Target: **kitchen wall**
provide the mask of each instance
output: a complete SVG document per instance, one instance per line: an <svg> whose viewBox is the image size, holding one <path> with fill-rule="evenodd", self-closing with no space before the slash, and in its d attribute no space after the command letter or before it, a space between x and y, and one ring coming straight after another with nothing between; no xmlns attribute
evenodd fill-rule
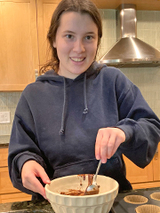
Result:
<svg viewBox="0 0 160 213"><path fill-rule="evenodd" d="M150 106L153 110L158 116L160 119L160 67L152 67L148 68L145 67L141 68L121 68L121 71L126 74L129 79L139 87L144 97ZM147 43L151 45L160 51L160 11L137 11L137 37ZM116 23L115 19L116 11L114 10L100 10L100 12L103 18L103 36L101 46L101 48L99 52L99 56L103 56L105 53L107 48L108 51L115 43L116 41Z"/></svg>
<svg viewBox="0 0 160 213"><path fill-rule="evenodd" d="M0 112L9 111L10 113L10 118L11 122L6 124L0 124L0 144L8 143L9 141L11 129L13 119L16 107L21 94L21 92L0 92Z"/></svg>
<svg viewBox="0 0 160 213"><path fill-rule="evenodd" d="M134 82L140 89L144 97L150 106L160 118L160 68L153 68L121 68L122 72L126 74L130 80ZM156 48L160 51L160 38L159 40L160 32L160 11L137 11L137 37ZM6 111L10 111L11 118L11 122L8 124L0 124L0 143L8 143L10 135L12 123L16 106L20 97L21 92L0 92L0 112ZM103 36L100 50L97 57L101 57L104 53L105 55L106 50L110 49L116 41L116 29L115 10L105 10L99 9L103 19Z"/></svg>

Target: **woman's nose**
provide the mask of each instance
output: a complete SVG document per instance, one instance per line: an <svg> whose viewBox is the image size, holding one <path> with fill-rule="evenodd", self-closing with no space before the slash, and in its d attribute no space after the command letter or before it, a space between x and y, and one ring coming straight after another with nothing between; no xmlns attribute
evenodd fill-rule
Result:
<svg viewBox="0 0 160 213"><path fill-rule="evenodd" d="M84 52L85 50L85 48L82 40L76 40L74 44L73 52L74 51L78 53Z"/></svg>

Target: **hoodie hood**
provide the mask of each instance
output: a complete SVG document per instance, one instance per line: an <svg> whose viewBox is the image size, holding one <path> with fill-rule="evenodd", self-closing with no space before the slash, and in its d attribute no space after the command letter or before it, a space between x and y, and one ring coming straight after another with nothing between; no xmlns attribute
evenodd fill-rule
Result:
<svg viewBox="0 0 160 213"><path fill-rule="evenodd" d="M95 61L94 61L88 69L84 72L78 76L74 79L65 78L65 77L58 75L54 70L50 70L45 73L46 74L41 75L38 77L37 77L36 81L47 81L49 80L61 83L63 83L64 79L63 81L64 78L68 81L76 81L84 78L85 72L87 77L88 77L94 74L99 72L102 68L106 66L105 64L100 64Z"/></svg>

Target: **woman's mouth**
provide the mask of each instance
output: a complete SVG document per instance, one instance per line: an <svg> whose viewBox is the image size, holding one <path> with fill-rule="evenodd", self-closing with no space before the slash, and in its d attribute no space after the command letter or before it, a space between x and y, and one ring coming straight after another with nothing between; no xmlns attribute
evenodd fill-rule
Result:
<svg viewBox="0 0 160 213"><path fill-rule="evenodd" d="M84 61L85 58L75 58L71 57L71 60L75 62L80 62Z"/></svg>

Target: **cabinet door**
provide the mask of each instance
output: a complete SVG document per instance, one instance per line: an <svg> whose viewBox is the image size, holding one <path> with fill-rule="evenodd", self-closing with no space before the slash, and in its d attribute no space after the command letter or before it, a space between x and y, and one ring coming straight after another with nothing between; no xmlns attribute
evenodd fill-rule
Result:
<svg viewBox="0 0 160 213"><path fill-rule="evenodd" d="M20 91L24 89L27 84L33 82L35 79L35 70L38 66L38 53L36 21L36 7L35 0L1 0L0 3L0 91Z"/></svg>
<svg viewBox="0 0 160 213"><path fill-rule="evenodd" d="M51 54L49 47L49 44L47 40L47 34L50 24L50 20L51 22L52 15L55 9L60 1L58 0L38 0L37 3L37 11L38 35L38 39L39 57L40 65L42 65L46 63L50 58Z"/></svg>
<svg viewBox="0 0 160 213"><path fill-rule="evenodd" d="M8 153L8 147L4 147L6 148L0 148L0 203L13 202L23 201L27 200L31 200L31 195L26 194L21 192L15 188L13 186L10 179L7 165Z"/></svg>
<svg viewBox="0 0 160 213"><path fill-rule="evenodd" d="M20 201L31 200L31 195L26 194L21 192L15 188L13 186L10 180L8 171L8 167L4 167L0 168L0 203L11 202Z"/></svg>
<svg viewBox="0 0 160 213"><path fill-rule="evenodd" d="M26 193L19 192L17 193L4 194L0 194L0 203L8 203L15 202L30 201L31 199L31 195L26 194Z"/></svg>
<svg viewBox="0 0 160 213"><path fill-rule="evenodd" d="M0 169L0 194L6 194L11 193L18 192L20 191L13 187L13 186L9 177L8 167L3 167L1 168Z"/></svg>
<svg viewBox="0 0 160 213"><path fill-rule="evenodd" d="M7 167L8 165L8 148L0 148L0 167Z"/></svg>
<svg viewBox="0 0 160 213"><path fill-rule="evenodd" d="M154 181L160 181L160 142L159 144L157 150L153 159L153 163L154 177Z"/></svg>
<svg viewBox="0 0 160 213"><path fill-rule="evenodd" d="M144 169L140 168L137 166L127 158L124 155L124 160L126 164L126 171L127 175L126 173L127 178L132 184L137 183L142 183L149 182L154 180L153 163L153 161L146 167Z"/></svg>

